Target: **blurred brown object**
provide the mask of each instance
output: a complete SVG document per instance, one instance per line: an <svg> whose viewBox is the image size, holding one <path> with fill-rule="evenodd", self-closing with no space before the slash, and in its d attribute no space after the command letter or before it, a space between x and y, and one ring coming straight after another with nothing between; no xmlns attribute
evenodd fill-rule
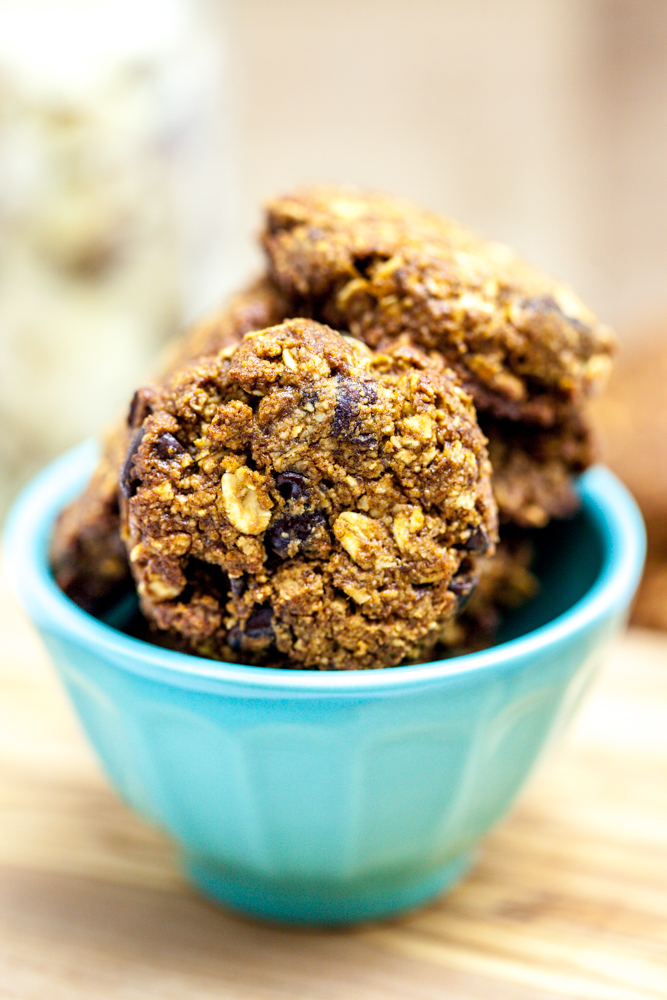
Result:
<svg viewBox="0 0 667 1000"><path fill-rule="evenodd" d="M626 484L638 502L646 523L648 540L647 563L632 615L632 622L646 627L667 630L667 319L652 334L639 337L627 342L617 361L614 372L606 391L594 404L594 416L599 426L602 443L602 459Z"/></svg>

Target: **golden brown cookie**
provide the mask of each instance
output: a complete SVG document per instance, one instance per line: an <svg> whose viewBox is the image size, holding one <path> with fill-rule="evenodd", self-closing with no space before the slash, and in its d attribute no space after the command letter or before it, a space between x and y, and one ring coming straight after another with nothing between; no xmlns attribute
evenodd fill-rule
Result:
<svg viewBox="0 0 667 1000"><path fill-rule="evenodd" d="M411 346L376 355L360 343L310 320L293 320L246 336L239 347L232 346L187 368L147 393L148 409L135 431L122 476L122 527L144 614L151 622L182 637L187 649L205 655L262 664L284 658L284 665L328 669L384 667L425 655L474 584L474 555L491 549L496 535L496 511L491 492L488 456L472 403L455 376Z"/></svg>
<svg viewBox="0 0 667 1000"><path fill-rule="evenodd" d="M553 518L563 518L572 515L580 506L574 478L584 471L594 460L596 450L590 425L582 414L547 429L512 421L498 420L487 415L480 415L480 424L488 440L489 455L493 470L492 479L494 493L501 521L527 528L543 527Z"/></svg>
<svg viewBox="0 0 667 1000"><path fill-rule="evenodd" d="M362 339L372 347L383 347L406 332L422 348L438 350L457 373L479 409L500 417L550 426L565 418L607 378L614 337L570 290L519 259L509 248L478 238L455 223L388 196L345 188L317 187L274 199L268 206L263 242L275 282L295 300L293 315L308 314Z"/></svg>

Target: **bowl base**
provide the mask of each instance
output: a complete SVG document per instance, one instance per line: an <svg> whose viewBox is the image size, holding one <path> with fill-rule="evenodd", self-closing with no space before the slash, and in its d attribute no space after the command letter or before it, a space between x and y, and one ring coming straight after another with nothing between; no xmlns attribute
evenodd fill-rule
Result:
<svg viewBox="0 0 667 1000"><path fill-rule="evenodd" d="M334 925L381 919L410 909L431 900L444 890L451 887L467 872L472 862L472 854L464 851L435 872L400 878L383 878L352 885L326 885L297 881L276 881L244 875L240 877L200 856L185 855L184 866L190 880L202 893L223 906L243 914L278 923L313 925Z"/></svg>

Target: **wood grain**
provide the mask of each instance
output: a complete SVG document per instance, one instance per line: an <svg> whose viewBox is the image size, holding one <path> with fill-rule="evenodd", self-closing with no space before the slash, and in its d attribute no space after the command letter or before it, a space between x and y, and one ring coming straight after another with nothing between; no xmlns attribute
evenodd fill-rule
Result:
<svg viewBox="0 0 667 1000"><path fill-rule="evenodd" d="M584 710L555 757L543 766L511 816L486 840L472 874L450 895L404 918L347 930L293 930L250 923L217 909L190 890L178 873L171 844L127 811L102 779L37 639L3 589L0 596L0 996L14 1000L148 1000L152 998L320 1000L397 998L471 1000L654 1000L667 997L667 638L636 630L617 643Z"/></svg>

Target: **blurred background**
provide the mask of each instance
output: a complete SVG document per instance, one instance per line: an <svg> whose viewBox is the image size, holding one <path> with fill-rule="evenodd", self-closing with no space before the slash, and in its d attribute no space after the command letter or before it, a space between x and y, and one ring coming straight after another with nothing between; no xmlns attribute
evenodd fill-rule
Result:
<svg viewBox="0 0 667 1000"><path fill-rule="evenodd" d="M122 411L137 384L152 374L162 343L194 315L210 308L263 265L254 243L264 201L271 195L311 181L351 182L402 194L508 244L569 283L620 335L625 355L656 348L667 325L667 4L657 0L222 0L0 0L0 506L3 511L21 484L51 456L105 426Z"/></svg>

